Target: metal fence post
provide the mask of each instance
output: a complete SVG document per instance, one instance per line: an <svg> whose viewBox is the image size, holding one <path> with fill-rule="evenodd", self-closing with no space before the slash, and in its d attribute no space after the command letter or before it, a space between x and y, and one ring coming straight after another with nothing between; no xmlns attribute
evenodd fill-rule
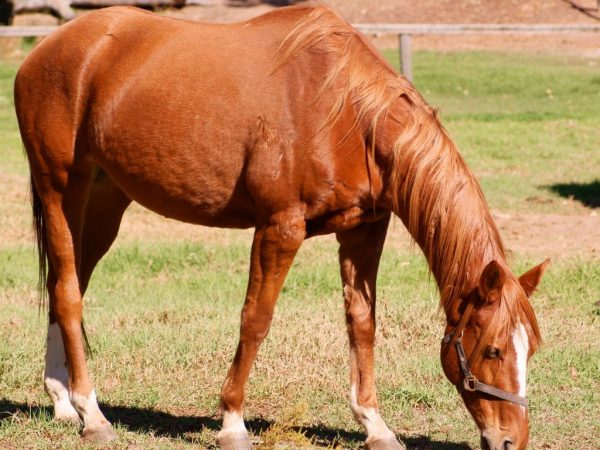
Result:
<svg viewBox="0 0 600 450"><path fill-rule="evenodd" d="M409 81L413 81L412 59L411 40L411 34L399 34L400 60L400 64L401 72Z"/></svg>

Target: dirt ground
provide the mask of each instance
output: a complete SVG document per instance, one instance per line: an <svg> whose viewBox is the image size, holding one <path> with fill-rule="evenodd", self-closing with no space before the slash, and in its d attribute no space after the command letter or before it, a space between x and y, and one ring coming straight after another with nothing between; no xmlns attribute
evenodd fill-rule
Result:
<svg viewBox="0 0 600 450"><path fill-rule="evenodd" d="M529 214L517 213L513 214L505 213L495 213L494 218L508 249L513 252L520 253L539 258L551 257L556 259L572 256L581 256L585 258L600 258L600 215L594 210L585 215Z"/></svg>
<svg viewBox="0 0 600 450"><path fill-rule="evenodd" d="M418 0L322 0L318 3L328 4L352 23L578 23L585 24L600 23L600 12L596 9L598 0ZM509 250L538 258L580 255L584 257L600 258L600 223L599 210L583 208L581 212L573 215L506 213L496 213L495 218ZM414 48L448 51L479 49L509 51L522 51L569 54L600 58L600 33L594 34L571 34L548 36L418 36L413 39ZM150 238L169 239L176 235L178 239L231 239L233 235L243 239L249 239L245 231L238 234L190 226L160 218L135 206L125 217L120 239L129 239L142 234ZM244 20L274 9L268 2L253 2L258 4L246 7L216 6L191 6L180 9L162 10L161 14L201 21L230 22ZM56 19L44 14L24 14L15 18L15 24L41 24L56 23ZM402 246L408 245L409 240L399 223L392 228L389 242ZM21 226L4 228L11 240L20 241L30 240L29 234ZM373 37L379 47L393 47L397 45L396 37Z"/></svg>

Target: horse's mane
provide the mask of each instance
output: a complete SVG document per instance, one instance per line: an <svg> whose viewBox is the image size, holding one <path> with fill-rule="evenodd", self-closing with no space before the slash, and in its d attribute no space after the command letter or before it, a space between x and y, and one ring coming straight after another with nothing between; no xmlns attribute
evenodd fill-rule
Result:
<svg viewBox="0 0 600 450"><path fill-rule="evenodd" d="M378 126L395 125L401 132L392 147L394 162L389 174L395 212L401 217L411 235L423 250L440 291L440 305L448 312L454 302L476 286L484 266L495 258L503 264L506 258L503 244L479 185L444 128L440 123L435 110L429 106L409 81L398 75L368 42L365 38L334 12L323 6L312 7L300 6L306 12L281 44L276 68L282 67L301 51L333 55L335 63L330 67L318 93L318 98L327 94L335 99L326 123L332 127L346 107L353 106L356 112L354 128L366 123L366 133L374 147ZM525 295L516 295L507 281L499 308L485 334L497 335L502 327L514 326L523 312L531 325L536 337L540 337L536 318Z"/></svg>

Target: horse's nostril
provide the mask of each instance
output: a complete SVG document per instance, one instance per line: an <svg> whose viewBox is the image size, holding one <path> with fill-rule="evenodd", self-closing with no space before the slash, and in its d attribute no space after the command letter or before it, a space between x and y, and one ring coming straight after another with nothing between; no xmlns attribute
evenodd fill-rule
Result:
<svg viewBox="0 0 600 450"><path fill-rule="evenodd" d="M513 448L512 441L508 439L507 438L504 442L503 446L503 450L512 450Z"/></svg>

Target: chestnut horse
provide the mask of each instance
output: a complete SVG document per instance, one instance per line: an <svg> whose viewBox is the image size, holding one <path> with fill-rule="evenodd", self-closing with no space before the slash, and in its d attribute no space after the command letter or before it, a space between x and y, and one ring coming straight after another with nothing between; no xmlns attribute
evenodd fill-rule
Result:
<svg viewBox="0 0 600 450"><path fill-rule="evenodd" d="M115 239L123 213L133 200L164 216L212 227L255 228L248 283L237 350L221 391L223 426L216 439L222 448L249 448L251 444L241 415L246 383L258 350L269 329L279 292L297 251L307 237L336 232L350 348L350 405L356 420L365 427L369 449L403 449L378 412L374 375L375 287L378 265L391 213L398 215L425 255L438 286L447 324L440 352L444 372L458 390L480 430L484 449L524 449L528 440L528 414L525 397L527 361L540 344L539 328L529 300L548 263L543 263L517 279L506 264L505 251L479 186L432 109L408 81L397 74L358 32L328 8L303 6L282 9L245 22L228 25L204 24L165 18L132 8L109 8L81 16L40 42L22 65L15 81L15 105L31 171L34 217L39 246L41 278L45 281L50 301L45 387L54 403L56 418L83 422L83 438L95 441L110 441L116 434L99 409L86 364L82 328L82 299L94 268Z"/></svg>

